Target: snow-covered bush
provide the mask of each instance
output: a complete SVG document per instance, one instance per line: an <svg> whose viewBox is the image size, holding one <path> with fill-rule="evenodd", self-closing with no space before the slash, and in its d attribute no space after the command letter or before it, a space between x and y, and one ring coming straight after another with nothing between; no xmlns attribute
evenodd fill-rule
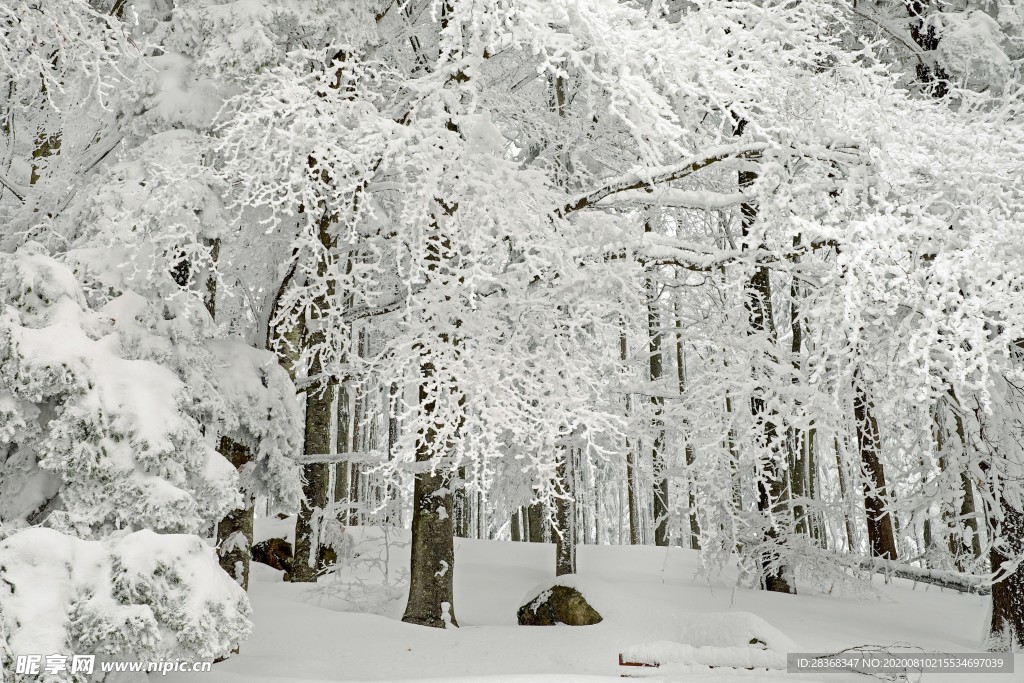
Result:
<svg viewBox="0 0 1024 683"><path fill-rule="evenodd" d="M12 671L14 654L90 654L117 659L210 659L224 655L248 636L251 629L250 610L244 591L220 569L214 551L194 535L158 534L147 530L115 535L104 541L81 540L52 529L36 528L18 532L0 542L0 667ZM51 680L76 680L73 674L62 672Z"/></svg>
<svg viewBox="0 0 1024 683"><path fill-rule="evenodd" d="M213 327L204 308L187 315L187 301L169 302L154 296L145 297L108 278L105 286L31 243L0 257L0 516L6 538L0 548L0 655L68 653L112 655L121 658L209 658L224 655L248 635L246 595L218 565L215 553L198 536L249 496L261 495L294 506L301 494L297 467L287 456L299 447L299 418L292 384L273 356L237 342L203 338ZM254 457L240 472L213 446L224 436L247 446Z"/></svg>
<svg viewBox="0 0 1024 683"><path fill-rule="evenodd" d="M13 254L0 256L0 300L6 302L0 314L0 428L0 519L25 523L58 522L77 535L87 537L122 529L148 528L168 532L194 532L204 529L239 502L237 476L230 464L211 447L193 410L194 396L176 374L157 359L179 352L171 336L161 337L148 327L162 323L142 298L128 291L117 296L100 309L92 309L71 270L30 243Z"/></svg>

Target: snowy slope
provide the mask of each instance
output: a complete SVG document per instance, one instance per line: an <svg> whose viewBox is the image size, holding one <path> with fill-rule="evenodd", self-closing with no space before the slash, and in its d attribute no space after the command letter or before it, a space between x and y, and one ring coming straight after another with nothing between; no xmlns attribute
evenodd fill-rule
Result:
<svg viewBox="0 0 1024 683"><path fill-rule="evenodd" d="M696 552L676 548L584 546L579 549L580 576L596 580L605 621L592 627L517 627L514 613L529 590L553 576L554 548L549 545L456 539L456 614L462 629L442 631L407 625L397 620L405 603L399 599L384 610L387 616L341 612L341 602L313 598L308 587L280 583L280 572L255 564L250 592L256 628L240 653L205 674L172 674L160 680L244 683L422 679L442 681L461 679L524 683L528 681L619 680L618 653L629 646L659 641L700 640L696 645L728 645L728 634L717 634L700 615L712 612L749 612L761 617L804 651L829 651L857 645L906 643L931 651L975 651L985 615L985 598L911 586L907 581L877 585L882 599L866 601L823 594L791 596L734 588L735 574L709 581L698 576ZM662 678L691 681L841 681L849 678L746 671L704 670ZM1024 657L1018 656L1015 675L986 675L985 683L1024 681ZM290 521L265 521L257 536L285 532ZM926 674L923 681L973 683L970 676ZM391 561L406 564L407 551L396 548Z"/></svg>

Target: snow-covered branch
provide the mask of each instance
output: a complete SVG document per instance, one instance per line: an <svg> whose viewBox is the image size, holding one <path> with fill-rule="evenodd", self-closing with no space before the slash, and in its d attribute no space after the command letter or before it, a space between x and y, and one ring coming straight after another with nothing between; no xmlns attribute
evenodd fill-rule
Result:
<svg viewBox="0 0 1024 683"><path fill-rule="evenodd" d="M755 143L757 142L713 147L678 164L664 167L639 170L610 180L600 187L578 196L555 211L562 216L593 206L605 198L618 193L640 190L683 179L705 168L729 159L756 158L768 148L768 143Z"/></svg>
<svg viewBox="0 0 1024 683"><path fill-rule="evenodd" d="M599 207L620 204L639 204L653 206L710 210L724 209L747 202L754 201L755 197L751 194L742 192L724 193L702 190L686 190L675 188L642 189L622 191L604 198L598 202Z"/></svg>

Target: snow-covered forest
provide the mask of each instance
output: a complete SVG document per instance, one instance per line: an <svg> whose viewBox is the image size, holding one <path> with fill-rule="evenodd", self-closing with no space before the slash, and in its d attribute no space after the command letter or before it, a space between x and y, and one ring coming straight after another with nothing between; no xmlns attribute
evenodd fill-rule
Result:
<svg viewBox="0 0 1024 683"><path fill-rule="evenodd" d="M1024 4L1020 0L0 0L0 681L122 681L124 675L47 665L50 656L94 655L101 661L213 661L206 681L307 681L499 675L619 675L619 661L716 680L811 679L786 671L786 654L863 647L985 653L1024 651Z"/></svg>

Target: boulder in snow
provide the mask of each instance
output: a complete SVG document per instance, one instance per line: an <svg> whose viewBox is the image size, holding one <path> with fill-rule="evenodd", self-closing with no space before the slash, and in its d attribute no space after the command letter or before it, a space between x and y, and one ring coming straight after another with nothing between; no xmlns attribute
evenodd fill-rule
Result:
<svg viewBox="0 0 1024 683"><path fill-rule="evenodd" d="M271 538L253 545L251 549L251 556L254 561L267 565L275 569L291 573L293 553L292 546L288 541L278 538Z"/></svg>
<svg viewBox="0 0 1024 683"><path fill-rule="evenodd" d="M547 625L564 624L573 626L592 625L600 622L604 619L590 604L577 588L557 583L535 593L533 597L520 607L517 614L519 625Z"/></svg>

